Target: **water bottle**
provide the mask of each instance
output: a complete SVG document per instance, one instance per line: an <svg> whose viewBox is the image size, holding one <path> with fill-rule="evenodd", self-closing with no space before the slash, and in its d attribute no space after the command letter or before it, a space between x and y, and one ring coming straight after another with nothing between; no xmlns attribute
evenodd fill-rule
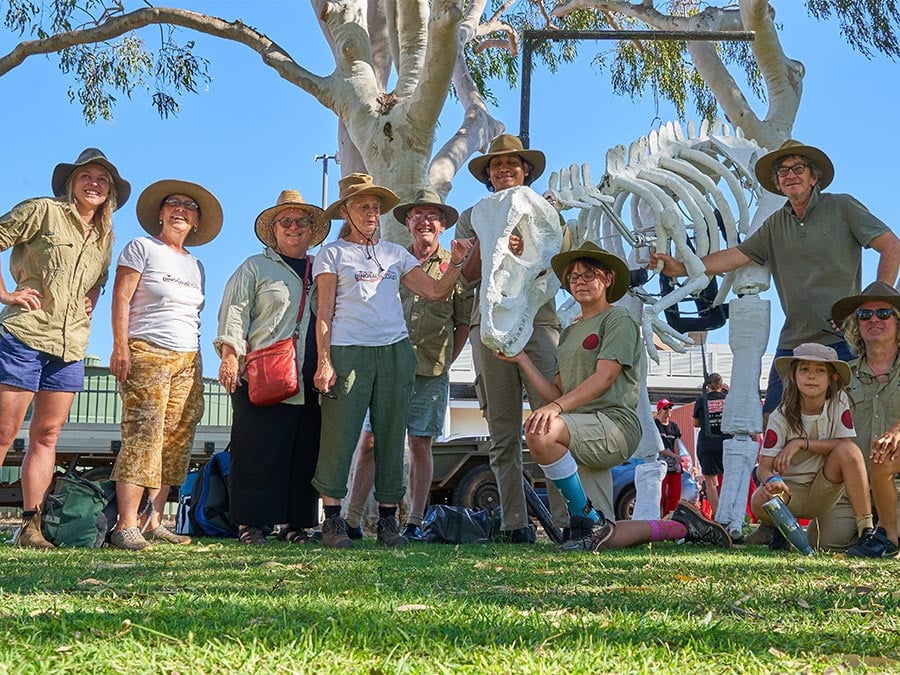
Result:
<svg viewBox="0 0 900 675"><path fill-rule="evenodd" d="M768 514L773 523L790 543L804 555L814 555L815 551L809 544L805 533L793 515L780 497L776 496L763 504L763 507Z"/></svg>

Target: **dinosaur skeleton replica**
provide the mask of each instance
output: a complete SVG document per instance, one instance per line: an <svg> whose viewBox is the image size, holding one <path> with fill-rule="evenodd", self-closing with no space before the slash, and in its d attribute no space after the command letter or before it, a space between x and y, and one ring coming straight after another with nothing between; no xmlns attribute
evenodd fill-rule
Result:
<svg viewBox="0 0 900 675"><path fill-rule="evenodd" d="M687 281L657 298L638 284L617 304L626 306L639 324L649 357L659 361L653 335L678 352L694 342L659 318L663 312L699 295L711 285L700 257L737 243L758 228L784 201L760 187L753 173L754 162L767 151L721 122L688 125L686 136L679 124L669 123L635 141L628 149L621 145L607 151L605 175L597 186L591 182L589 165L573 166L552 174L546 199L560 211L578 208L578 217L568 222L573 248L588 239L626 260L631 271L645 268L650 250L670 251L686 265ZM549 271L549 260L561 247L558 213L529 188L512 188L486 198L475 207L472 220L484 250L481 295L483 341L489 347L511 355L521 350L530 337L532 320L539 306L555 295L560 285ZM759 448L750 435L762 431L762 415L758 391L761 363L769 335L769 302L758 295L769 287L768 268L751 263L726 276L713 304L720 305L732 289L738 297L729 302L729 342L733 355L732 382L723 417L722 429L734 437L724 442L724 478L716 518L734 534L741 532L750 472ZM636 467L637 498L634 514L635 519L658 518L665 464L657 459L662 444L653 422L646 385L647 356L641 362L641 393L638 413L644 433L634 456L645 461ZM564 325L570 324L579 308L570 298L559 311ZM526 245L519 256L509 251L509 235L518 234ZM756 209L751 219L751 202L756 201Z"/></svg>

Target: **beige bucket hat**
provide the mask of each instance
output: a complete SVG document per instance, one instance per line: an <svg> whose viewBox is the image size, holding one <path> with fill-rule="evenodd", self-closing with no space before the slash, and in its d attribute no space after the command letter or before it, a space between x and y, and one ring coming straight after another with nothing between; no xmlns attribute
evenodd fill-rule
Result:
<svg viewBox="0 0 900 675"><path fill-rule="evenodd" d="M399 197L389 189L375 184L372 176L362 173L352 173L339 180L339 198L324 210L323 219L332 220L341 218L340 208L349 198L370 194L376 196L380 201L382 215L394 208L400 201Z"/></svg>
<svg viewBox="0 0 900 675"><path fill-rule="evenodd" d="M144 189L140 195L136 207L137 219L141 225L149 234L156 236L160 234L162 227L160 223L160 210L163 200L174 194L183 194L194 200L200 206L198 230L188 233L183 246L198 246L212 241L220 232L223 222L223 213L221 205L218 200L210 191L196 183L180 180L166 179L155 182Z"/></svg>
<svg viewBox="0 0 900 675"><path fill-rule="evenodd" d="M839 359L836 350L828 346L816 343L804 343L794 348L792 356L776 357L775 362L776 370L783 381L787 378L792 363L797 360L829 363L835 368L843 386L847 386L851 378L851 372L848 363Z"/></svg>
<svg viewBox="0 0 900 675"><path fill-rule="evenodd" d="M278 213L287 208L298 208L309 214L315 218L315 222L312 227L312 233L309 248L315 247L327 238L330 228L330 222L322 217L324 210L319 207L306 202L299 191L288 189L281 192L275 205L264 209L257 217L255 221L255 233L259 240L270 248L277 249L277 244L273 230L274 220Z"/></svg>
<svg viewBox="0 0 900 675"><path fill-rule="evenodd" d="M833 180L835 172L833 164L828 156L821 150L813 146L805 145L798 141L789 138L776 150L768 153L759 158L755 166L755 175L762 186L771 193L782 194L775 184L773 177L774 168L779 161L785 157L797 155L805 157L815 164L823 173L817 185L821 189L826 188Z"/></svg>

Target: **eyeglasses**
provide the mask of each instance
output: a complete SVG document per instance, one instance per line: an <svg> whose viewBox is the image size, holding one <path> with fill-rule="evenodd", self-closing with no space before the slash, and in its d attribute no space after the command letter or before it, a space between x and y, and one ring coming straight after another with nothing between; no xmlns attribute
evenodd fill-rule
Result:
<svg viewBox="0 0 900 675"><path fill-rule="evenodd" d="M893 316L896 316L896 310L892 308L880 308L876 309L857 309L855 314L858 320L863 321L867 321L872 319L873 315L882 321L886 321Z"/></svg>
<svg viewBox="0 0 900 675"><path fill-rule="evenodd" d="M309 217L299 217L295 218L283 217L276 220L275 223L285 230L290 229L292 225L296 225L299 229L307 228L311 228L313 223Z"/></svg>
<svg viewBox="0 0 900 675"><path fill-rule="evenodd" d="M421 213L413 215L412 214L407 216L408 219L414 222L430 221L434 222L438 222L443 221L444 217L442 214L430 213Z"/></svg>
<svg viewBox="0 0 900 675"><path fill-rule="evenodd" d="M792 172L796 175L802 175L809 167L809 165L804 163L801 163L789 166L782 166L776 169L775 172L779 177L786 177Z"/></svg>
<svg viewBox="0 0 900 675"><path fill-rule="evenodd" d="M183 208L192 211L199 211L200 207L197 203L191 200L183 201L173 198L168 198L163 201L163 205L175 208Z"/></svg>
<svg viewBox="0 0 900 675"><path fill-rule="evenodd" d="M575 281L579 280L579 279L585 282L589 282L594 281L597 277L597 272L593 270L589 270L582 273L571 273L566 276L566 282L570 285Z"/></svg>

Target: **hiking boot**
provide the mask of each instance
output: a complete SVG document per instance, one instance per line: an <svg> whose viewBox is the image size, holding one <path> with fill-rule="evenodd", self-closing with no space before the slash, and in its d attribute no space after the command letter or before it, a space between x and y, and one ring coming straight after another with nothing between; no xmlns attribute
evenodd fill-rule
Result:
<svg viewBox="0 0 900 675"><path fill-rule="evenodd" d="M719 547L730 548L732 544L732 540L726 529L720 524L704 517L698 508L689 502L681 500L669 519L685 526L687 530L685 541L693 543L708 543Z"/></svg>
<svg viewBox="0 0 900 675"><path fill-rule="evenodd" d="M900 558L900 547L888 539L885 528L880 527L871 531L864 531L863 535L856 544L848 549L847 554L850 557L891 558Z"/></svg>
<svg viewBox="0 0 900 675"><path fill-rule="evenodd" d="M14 546L19 547L45 549L51 549L56 547L43 536L41 524L41 513L39 509L34 515L23 519L19 532L14 541Z"/></svg>
<svg viewBox="0 0 900 675"><path fill-rule="evenodd" d="M133 551L138 551L149 550L151 546L142 535L138 527L134 526L119 530L113 531L110 536L110 546L114 548Z"/></svg>
<svg viewBox="0 0 900 675"><path fill-rule="evenodd" d="M586 517L576 516L570 516L569 538L560 545L558 550L567 552L574 551L596 551L613 536L615 523L602 517L599 521L595 522Z"/></svg>
<svg viewBox="0 0 900 675"><path fill-rule="evenodd" d="M791 551L791 545L778 528L772 526L772 534L768 546L769 549L775 551Z"/></svg>
<svg viewBox="0 0 900 675"><path fill-rule="evenodd" d="M376 528L377 537L376 541L378 545L386 547L403 547L409 544L408 539L400 533L398 522L395 516L382 517L377 521Z"/></svg>
<svg viewBox="0 0 900 675"><path fill-rule="evenodd" d="M322 545L327 548L346 549L352 548L353 544L348 535L348 527L346 521L338 515L326 518L322 525Z"/></svg>
<svg viewBox="0 0 900 675"><path fill-rule="evenodd" d="M410 541L423 541L423 533L419 525L406 522L400 534Z"/></svg>
<svg viewBox="0 0 900 675"><path fill-rule="evenodd" d="M509 544L532 544L536 542L536 530L533 524L529 524L524 527L511 530L500 530L494 541L498 543Z"/></svg>
<svg viewBox="0 0 900 675"><path fill-rule="evenodd" d="M364 538L364 534L363 529L361 524L354 527L352 527L347 524L346 531L348 537L352 540L360 540Z"/></svg>
<svg viewBox="0 0 900 675"><path fill-rule="evenodd" d="M188 536L178 534L173 532L162 525L148 531L143 534L145 540L150 541L155 541L175 545L187 545L191 543L192 539Z"/></svg>
<svg viewBox="0 0 900 675"><path fill-rule="evenodd" d="M744 537L744 542L749 545L768 546L772 539L774 527L766 523L760 522L756 530Z"/></svg>

